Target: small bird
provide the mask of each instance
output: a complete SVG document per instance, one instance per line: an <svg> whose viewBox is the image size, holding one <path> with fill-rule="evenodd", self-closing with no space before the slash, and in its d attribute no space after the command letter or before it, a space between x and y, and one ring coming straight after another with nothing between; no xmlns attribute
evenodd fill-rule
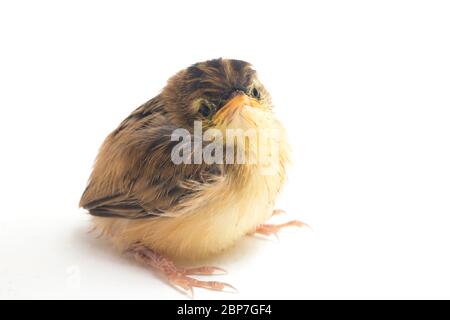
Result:
<svg viewBox="0 0 450 320"><path fill-rule="evenodd" d="M130 114L105 140L99 151L89 181L80 201L80 206L88 211L92 218L94 229L111 241L112 245L121 251L129 253L139 261L163 274L171 285L187 293L193 293L193 286L221 291L235 288L224 282L196 280L192 275L211 275L225 273L223 269L211 266L185 268L176 266L176 259L200 259L222 252L244 236L256 233L270 235L287 226L303 226L300 221L295 220L279 225L264 223L273 215L283 211L274 209L275 200L285 182L286 168L289 163L289 148L283 126L274 116L271 98L251 64L240 60L218 58L194 64L171 77L161 92ZM228 133L251 132L241 139ZM176 132L184 134L182 143L173 137ZM204 136L194 133L199 128ZM204 138L209 130L209 139ZM261 157L265 153L269 156Z"/></svg>

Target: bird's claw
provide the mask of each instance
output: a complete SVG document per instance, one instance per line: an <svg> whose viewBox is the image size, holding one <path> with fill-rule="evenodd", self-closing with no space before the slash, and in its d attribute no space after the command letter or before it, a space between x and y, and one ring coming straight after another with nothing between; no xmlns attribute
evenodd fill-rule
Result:
<svg viewBox="0 0 450 320"><path fill-rule="evenodd" d="M162 272L169 282L172 285L177 289L193 297L193 288L196 287L219 291L230 292L237 292L236 288L227 283L215 281L202 281L188 276L191 275L219 275L228 273L224 269L213 266L205 266L185 268L179 268L170 260L155 252L139 242L132 245L124 252L133 253L136 259Z"/></svg>
<svg viewBox="0 0 450 320"><path fill-rule="evenodd" d="M222 275L227 274L227 270L218 267L212 266L201 266L203 267L198 267L186 268L182 269L182 273L185 275Z"/></svg>
<svg viewBox="0 0 450 320"><path fill-rule="evenodd" d="M278 239L278 237L277 233L282 229L286 227L294 226L299 227L309 227L307 224L302 222L298 220L293 220L288 222L280 224L264 224L260 226L256 229L256 233L261 234L266 236L275 235Z"/></svg>
<svg viewBox="0 0 450 320"><path fill-rule="evenodd" d="M239 291L234 287L227 283L215 281L203 281L199 280L189 277L182 273L177 273L173 275L168 275L168 279L171 284L178 289L189 295L193 298L193 288L195 287L213 290L233 293L237 293Z"/></svg>

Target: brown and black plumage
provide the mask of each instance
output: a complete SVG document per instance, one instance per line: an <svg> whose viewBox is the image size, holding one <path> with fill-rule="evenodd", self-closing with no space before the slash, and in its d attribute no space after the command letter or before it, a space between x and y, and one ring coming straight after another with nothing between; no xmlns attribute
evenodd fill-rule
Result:
<svg viewBox="0 0 450 320"><path fill-rule="evenodd" d="M270 95L258 79L256 73L249 63L240 60L216 59L195 64L173 76L159 94L135 110L107 137L100 150L86 189L80 201L80 206L88 210L93 217L94 226L120 250L131 252L141 261L163 272L174 286L190 291L195 286L221 290L228 285L218 282L202 282L187 276L191 274L214 274L222 269L211 267L185 269L176 267L169 259L178 258L198 258L215 254L231 246L239 239L247 234L259 231L266 234L277 231L281 226L263 224L274 213L274 202L285 181L285 169L289 159L289 152L282 126L273 113ZM171 136L174 130L181 128L193 133L195 121L199 121L203 129L216 129L219 133L231 129L274 129L281 134L267 143L277 143L279 156L273 164L275 169L271 174L262 174L260 163L229 164L225 161L217 163L176 164L172 161L171 154L178 141L172 141ZM235 146L234 153L241 149L248 153L248 146L233 140L224 142ZM297 220L284 225L301 225Z"/></svg>

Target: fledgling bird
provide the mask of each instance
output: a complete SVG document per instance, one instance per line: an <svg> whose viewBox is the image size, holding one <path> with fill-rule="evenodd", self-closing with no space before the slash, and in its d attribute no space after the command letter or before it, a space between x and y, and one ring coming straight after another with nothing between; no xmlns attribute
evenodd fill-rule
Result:
<svg viewBox="0 0 450 320"><path fill-rule="evenodd" d="M244 61L220 58L194 64L172 76L159 94L132 112L106 139L101 147L86 189L79 204L93 216L94 228L107 238L121 251L132 253L136 259L163 273L171 284L178 288L192 293L193 286L221 290L232 287L225 283L214 281L199 281L189 275L208 275L222 273L223 269L211 266L191 268L177 267L173 259L180 258L196 259L216 254L230 247L243 236L257 232L267 235L277 232L280 228L291 225L302 226L301 222L296 220L280 225L264 224L272 215L281 212L274 209L275 200L285 182L286 168L289 162L289 150L283 127L273 114L270 95L259 80L255 71L250 64ZM173 140L173 133L180 128L189 133L194 133L196 122L200 124L202 130L214 129L214 136L224 133L222 149L217 149L211 154L220 161L211 162L204 161L175 163L173 151L180 142ZM277 144L277 157L272 157L272 170L269 174L260 169L265 165L259 160L237 163L225 158L225 147L232 147L231 159L235 160L240 151L245 155L256 154L250 146L269 146ZM252 130L256 132L257 143L227 137L227 130ZM262 140L263 130L273 130L279 133Z"/></svg>

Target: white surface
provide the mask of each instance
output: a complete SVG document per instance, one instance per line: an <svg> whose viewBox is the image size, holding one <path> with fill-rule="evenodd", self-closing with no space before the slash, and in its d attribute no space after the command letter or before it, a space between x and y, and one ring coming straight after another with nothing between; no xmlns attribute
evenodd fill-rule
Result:
<svg viewBox="0 0 450 320"><path fill-rule="evenodd" d="M244 59L253 63L273 96L278 114L288 129L294 150L295 164L287 187L278 205L312 226L314 230L286 230L280 234L280 242L247 239L229 254L210 262L228 269L230 275L217 277L238 286L238 296L196 289L196 298L450 298L449 252L450 194L450 8L446 1L344 1L274 2L212 1L154 2L79 1L75 2L47 1L9 1L0 3L0 140L2 148L0 179L2 206L0 213L0 298L185 298L149 271L114 253L103 243L87 235L87 218L77 206L97 150L105 136L136 107L156 94L170 75L194 62L221 56Z"/></svg>

